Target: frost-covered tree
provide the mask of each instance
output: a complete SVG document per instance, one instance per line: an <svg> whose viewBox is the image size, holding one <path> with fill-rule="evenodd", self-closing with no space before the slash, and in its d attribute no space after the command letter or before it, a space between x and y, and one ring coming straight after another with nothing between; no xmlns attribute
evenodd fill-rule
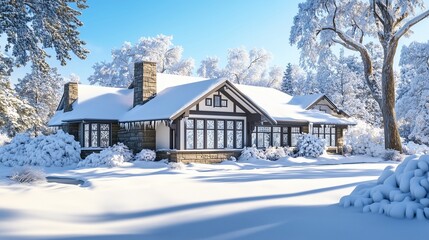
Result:
<svg viewBox="0 0 429 240"><path fill-rule="evenodd" d="M224 77L236 83L241 84L253 85L271 87L279 88L280 86L283 73L281 68L277 66L269 67L268 64L271 58L271 54L264 49L258 49L256 48L249 51L242 47L241 48L228 49L227 63L224 69L220 69L218 65L218 59L213 57L209 57L203 60L197 72L199 76L213 78Z"/></svg>
<svg viewBox="0 0 429 240"><path fill-rule="evenodd" d="M420 143L429 144L429 128L428 124L429 120L429 80L429 42L423 43L414 42L409 45L402 48L400 61L401 73L401 81L399 84L397 98L397 104L396 108L399 122L401 123L400 130L402 136L410 140Z"/></svg>
<svg viewBox="0 0 429 240"><path fill-rule="evenodd" d="M294 95L292 83L293 79L292 64L290 63L288 63L282 79L281 90L286 93L290 95Z"/></svg>
<svg viewBox="0 0 429 240"><path fill-rule="evenodd" d="M386 1L382 0L360 1L338 0L321 0L317 1L307 0L306 2L299 4L299 11L294 20L294 24L291 30L290 43L296 44L301 51L301 64L310 66L324 58L327 54L321 54L330 49L331 46L340 45L359 54L362 60L365 80L374 98L380 107L383 115L385 142L386 148L402 151L401 142L396 120L395 107L395 77L393 67L393 63L399 40L405 35L410 34L410 30L413 26L429 16L429 10L416 13L424 8L422 0L396 0ZM374 58L366 45L377 38L383 50L383 61L380 81L374 70ZM381 82L381 87L376 83Z"/></svg>
<svg viewBox="0 0 429 240"><path fill-rule="evenodd" d="M0 76L0 131L8 134L9 136L13 136L18 133L30 130L30 131L37 130L37 127L41 126L42 122L36 113L36 109L31 106L27 102L20 99L15 91L11 86L9 80L4 77Z"/></svg>
<svg viewBox="0 0 429 240"><path fill-rule="evenodd" d="M21 99L25 99L31 106L35 108L38 115L43 122L43 123L47 123L50 117L54 114L62 94L62 90L64 82L64 80L58 72L56 68L52 68L46 73L38 71L36 68L33 68L31 73L28 73L23 79L18 79L18 83L15 87L16 92L17 92Z"/></svg>
<svg viewBox="0 0 429 240"><path fill-rule="evenodd" d="M103 86L120 87L127 87L133 80L134 63L138 61L151 61L157 63L157 71L161 73L166 73L182 75L191 75L194 67L194 60L190 58L188 59L182 59L183 48L180 46L175 46L172 41L173 37L171 36L159 35L155 37L143 37L139 39L137 43L133 45L129 42L125 42L120 49L116 49L112 50L112 62L98 62L93 66L94 72L89 78L90 84L98 84Z"/></svg>
<svg viewBox="0 0 429 240"><path fill-rule="evenodd" d="M48 71L49 69L46 59L49 55L46 51L47 48L51 48L56 52L56 57L62 65L65 65L67 60L71 59L70 52L73 52L78 58L84 59L89 51L84 48L85 43L80 40L78 28L84 24L78 18L81 14L80 10L87 9L86 0L52 0L48 1L36 0L0 0L0 38L7 40L5 45L0 46L0 52L7 53L7 58L0 56L0 74L8 73L13 66L19 67L29 62L35 67L42 71Z"/></svg>

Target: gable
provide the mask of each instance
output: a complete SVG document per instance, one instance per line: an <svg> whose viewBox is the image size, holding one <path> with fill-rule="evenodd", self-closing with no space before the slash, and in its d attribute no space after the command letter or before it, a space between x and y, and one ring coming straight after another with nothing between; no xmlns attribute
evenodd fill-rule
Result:
<svg viewBox="0 0 429 240"><path fill-rule="evenodd" d="M245 110L242 109L239 105L240 105L237 101L237 100L230 96L228 96L222 91L216 91L207 95L204 99L197 103L192 106L190 110L195 111L208 112L212 112L235 113L245 113Z"/></svg>
<svg viewBox="0 0 429 240"><path fill-rule="evenodd" d="M307 110L311 110L310 109L314 110L318 110L332 115L338 117L348 117L348 115L339 109L329 98L324 95L320 98L308 107L307 106Z"/></svg>

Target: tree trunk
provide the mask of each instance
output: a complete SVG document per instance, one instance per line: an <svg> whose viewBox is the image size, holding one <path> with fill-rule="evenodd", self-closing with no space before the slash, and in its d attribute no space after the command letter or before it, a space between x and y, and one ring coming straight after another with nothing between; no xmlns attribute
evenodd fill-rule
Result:
<svg viewBox="0 0 429 240"><path fill-rule="evenodd" d="M393 61L397 46L397 42L384 47L384 59L382 73L382 101L381 108L383 116L384 127L385 147L387 149L393 149L402 152L402 147L399 133L396 120L395 105L395 81L393 67Z"/></svg>

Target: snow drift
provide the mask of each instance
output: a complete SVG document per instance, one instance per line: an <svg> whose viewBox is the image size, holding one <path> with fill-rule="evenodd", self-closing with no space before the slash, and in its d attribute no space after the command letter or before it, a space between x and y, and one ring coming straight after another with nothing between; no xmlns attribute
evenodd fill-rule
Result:
<svg viewBox="0 0 429 240"><path fill-rule="evenodd" d="M392 166L388 166L382 173L376 183L358 185L350 195L341 198L340 205L346 207L353 206L363 208L363 212L369 212L383 214L393 217L400 218L408 218L429 219L429 155L413 155L406 158L394 171Z"/></svg>

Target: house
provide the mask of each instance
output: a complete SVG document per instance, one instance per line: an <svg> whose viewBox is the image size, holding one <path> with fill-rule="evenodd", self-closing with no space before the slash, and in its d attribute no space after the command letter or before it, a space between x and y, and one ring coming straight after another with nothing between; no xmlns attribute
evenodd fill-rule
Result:
<svg viewBox="0 0 429 240"><path fill-rule="evenodd" d="M158 158L167 158L172 161L212 163L238 155L243 147L255 145L259 148L265 148L269 146L295 146L300 133L311 133L325 139L330 151L340 152L342 148L344 130L354 123L347 119L348 115L339 109L329 98L322 94L293 97L278 90L270 88L235 84L226 79L209 79L156 73L156 64L151 62L135 62L134 82L128 88L113 88L79 84L71 82L64 85L64 93L55 114L50 120L49 125L58 127L71 134L80 142L84 153L95 151L112 145L118 142L122 142L135 152L145 148L157 150Z"/></svg>

